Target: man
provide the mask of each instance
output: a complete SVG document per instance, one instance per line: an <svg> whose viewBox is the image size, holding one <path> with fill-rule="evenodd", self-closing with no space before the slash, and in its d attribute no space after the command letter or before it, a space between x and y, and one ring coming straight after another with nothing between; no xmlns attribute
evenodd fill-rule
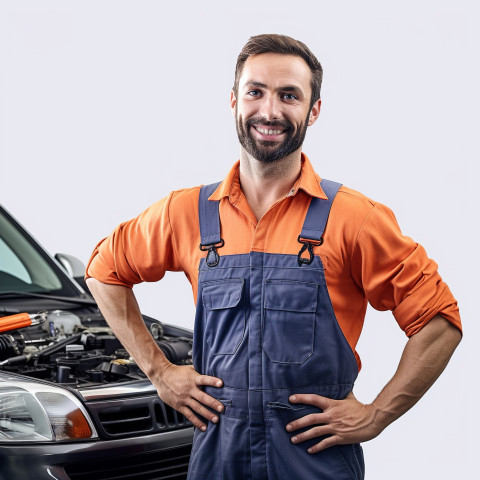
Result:
<svg viewBox="0 0 480 480"><path fill-rule="evenodd" d="M221 184L174 192L129 222L124 223L96 247L87 271L89 286L109 324L157 389L161 398L186 416L196 427L189 473L190 479L364 479L363 455L359 443L373 438L416 403L443 370L462 336L457 304L422 247L402 235L391 212L386 207L334 182L320 181L301 149L307 128L314 124L320 112L320 87L323 69L305 44L281 35L261 35L250 38L238 58L231 104L241 148L240 159ZM166 270L184 270L198 300L194 334L194 368L169 364L145 327L130 286L138 282L161 280ZM355 351L368 301L379 310L390 309L409 339L394 377L370 405L359 403L351 391L361 363Z"/></svg>

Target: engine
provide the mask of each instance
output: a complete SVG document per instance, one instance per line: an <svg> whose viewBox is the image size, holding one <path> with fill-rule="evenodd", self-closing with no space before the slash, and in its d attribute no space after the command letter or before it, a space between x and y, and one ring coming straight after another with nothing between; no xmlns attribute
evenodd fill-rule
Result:
<svg viewBox="0 0 480 480"><path fill-rule="evenodd" d="M50 312L44 312L44 318L41 324L13 330L0 334L0 370L76 387L83 387L117 383L147 378L113 333L101 314L78 315L65 311L55 310ZM166 335L163 324L144 317L146 324L156 342L170 361L178 365L187 365L192 363L192 338Z"/></svg>

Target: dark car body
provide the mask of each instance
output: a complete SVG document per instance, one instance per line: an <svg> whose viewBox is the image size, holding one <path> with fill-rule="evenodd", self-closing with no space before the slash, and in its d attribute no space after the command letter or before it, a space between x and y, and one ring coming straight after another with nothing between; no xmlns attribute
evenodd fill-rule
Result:
<svg viewBox="0 0 480 480"><path fill-rule="evenodd" d="M161 401L151 383L130 357L108 326L82 281L75 259L64 254L53 259L7 211L0 207L0 323L13 315L28 314L37 325L0 331L0 480L109 480L118 479L127 480L186 479L194 428L183 416ZM169 360L177 364L191 364L192 332L145 316L145 323Z"/></svg>

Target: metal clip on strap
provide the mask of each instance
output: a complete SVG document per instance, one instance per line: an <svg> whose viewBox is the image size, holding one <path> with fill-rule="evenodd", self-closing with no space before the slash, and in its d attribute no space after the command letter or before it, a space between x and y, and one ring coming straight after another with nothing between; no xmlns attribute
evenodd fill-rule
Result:
<svg viewBox="0 0 480 480"><path fill-rule="evenodd" d="M323 236L332 205L336 195L341 186L341 184L324 179L322 179L320 185L327 197L325 200L318 197L312 198L304 222L300 235L297 241L303 245L298 255L298 262L299 266L312 264L314 258L313 247L318 246L323 244ZM307 249L309 254L308 258L302 256Z"/></svg>
<svg viewBox="0 0 480 480"><path fill-rule="evenodd" d="M208 245L204 245L200 244L200 250L204 251L208 251L206 259L206 264L210 267L214 267L218 265L220 258L216 248L220 248L224 246L224 241L222 238L219 243L212 244Z"/></svg>
<svg viewBox="0 0 480 480"><path fill-rule="evenodd" d="M308 265L312 263L314 256L313 247L316 246L322 245L323 241L323 238L320 238L320 241L304 240L299 236L297 240L299 243L303 244L298 254L298 265L301 266L304 264ZM302 256L306 249L309 254L308 258Z"/></svg>

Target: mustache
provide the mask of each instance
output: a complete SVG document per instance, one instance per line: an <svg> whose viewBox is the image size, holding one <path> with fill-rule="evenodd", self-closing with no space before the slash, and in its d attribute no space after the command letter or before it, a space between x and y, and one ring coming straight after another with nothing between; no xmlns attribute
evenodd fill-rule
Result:
<svg viewBox="0 0 480 480"><path fill-rule="evenodd" d="M271 128L279 127L285 131L290 130L294 127L289 121L280 119L276 120L268 121L261 117L251 117L245 121L245 126L248 128L254 125L258 126L273 127Z"/></svg>

